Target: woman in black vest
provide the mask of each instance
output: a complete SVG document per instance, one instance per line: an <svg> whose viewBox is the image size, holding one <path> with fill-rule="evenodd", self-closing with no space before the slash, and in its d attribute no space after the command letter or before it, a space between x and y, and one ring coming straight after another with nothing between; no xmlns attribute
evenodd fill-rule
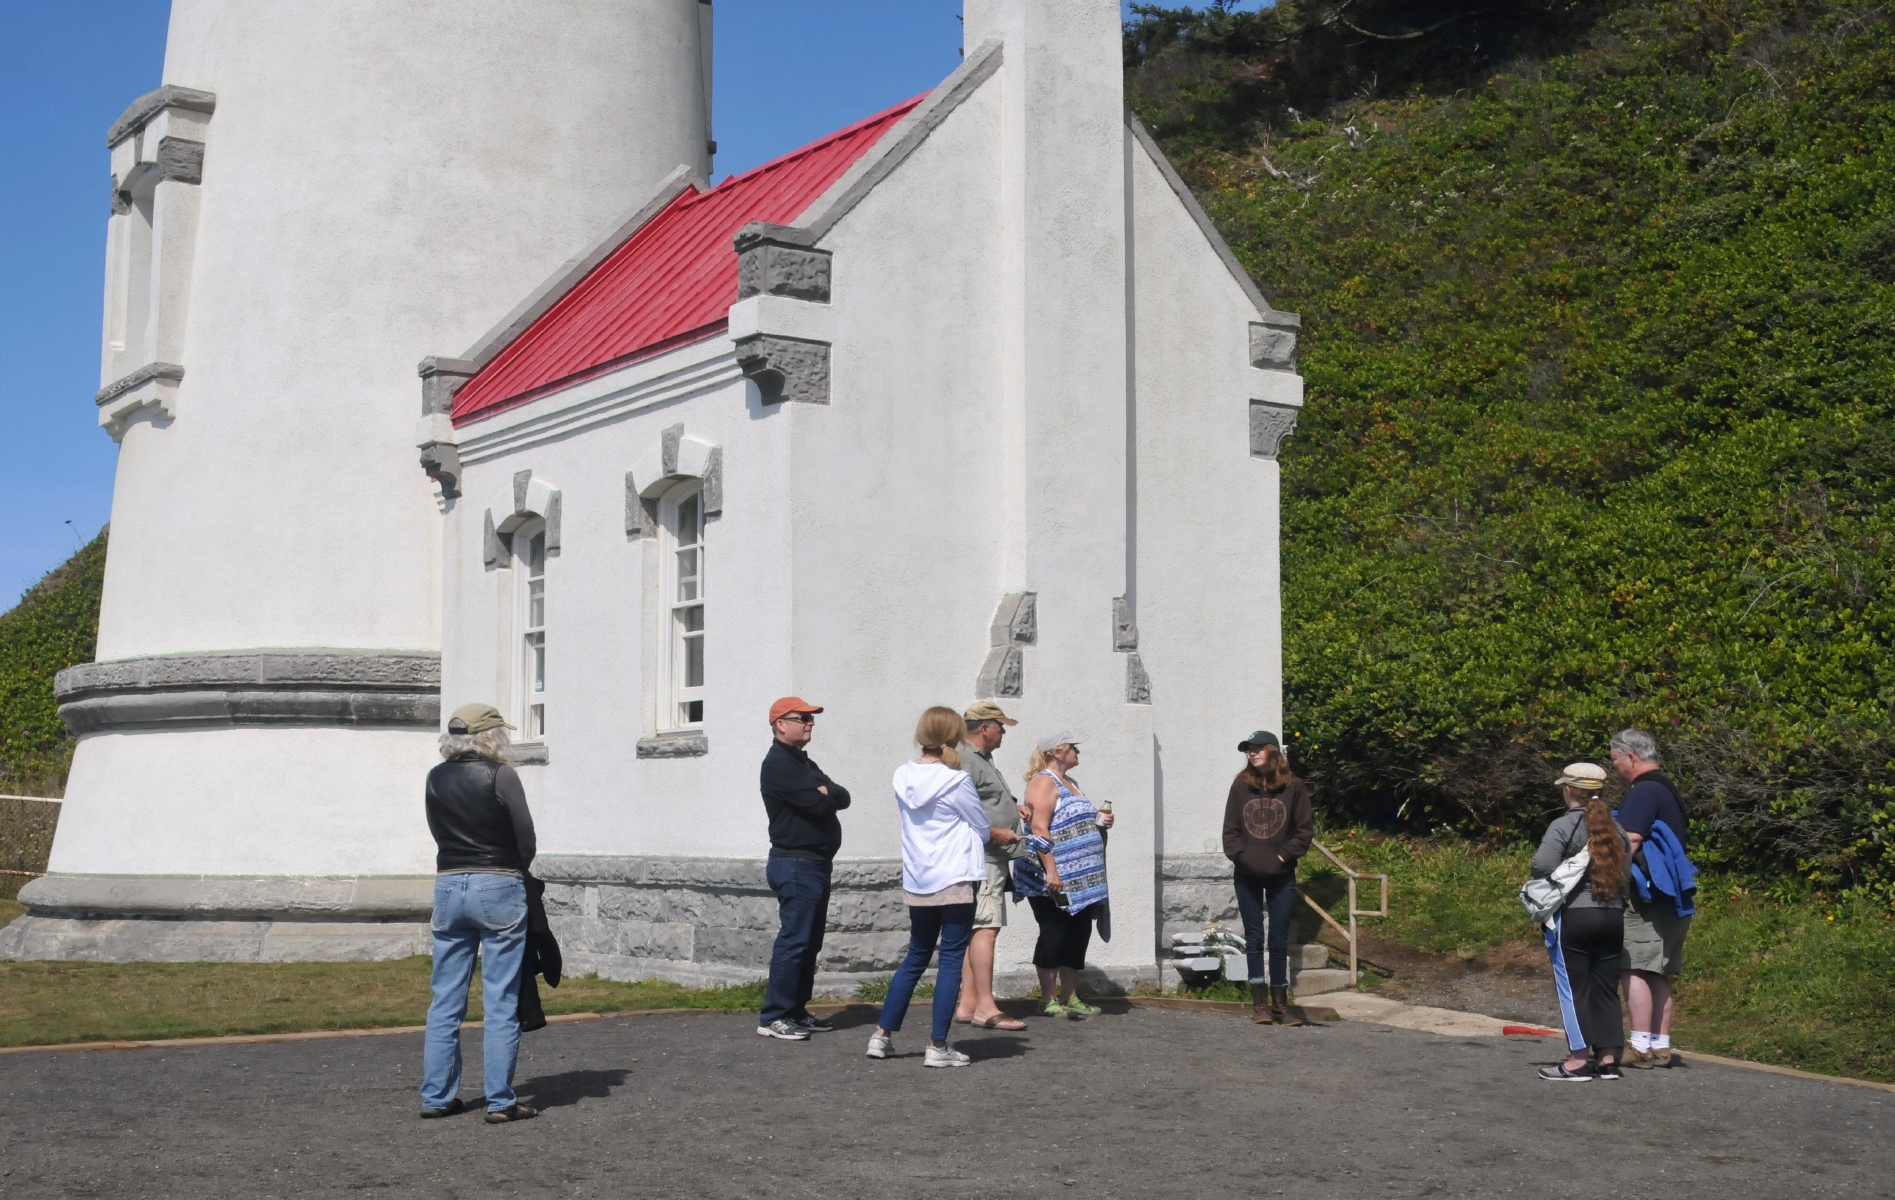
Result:
<svg viewBox="0 0 1895 1200"><path fill-rule="evenodd" d="M1568 809L1550 825L1530 865L1533 879L1549 878L1561 863L1586 850L1589 862L1565 902L1544 931L1571 1056L1564 1063L1540 1069L1541 1078L1555 1082L1619 1079L1624 1027L1618 991L1618 967L1624 939L1624 918L1629 846L1601 793L1607 779L1604 769L1592 763L1569 764L1557 781Z"/></svg>
<svg viewBox="0 0 1895 1200"><path fill-rule="evenodd" d="M519 775L506 763L509 725L493 706L471 703L455 710L439 743L444 760L428 773L425 813L437 847L437 877L431 926L433 941L432 995L424 1046L423 1118L445 1117L465 1110L459 1095L462 1064L459 1031L465 1015L476 950L482 962L484 1087L489 1124L533 1118L538 1112L517 1100L512 1083L521 1030L517 1011L527 934L528 910L524 876L536 853L535 832Z"/></svg>

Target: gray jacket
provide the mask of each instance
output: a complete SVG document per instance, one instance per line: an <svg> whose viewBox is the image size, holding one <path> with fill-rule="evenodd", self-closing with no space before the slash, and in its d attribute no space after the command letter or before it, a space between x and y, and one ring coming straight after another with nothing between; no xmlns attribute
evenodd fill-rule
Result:
<svg viewBox="0 0 1895 1200"><path fill-rule="evenodd" d="M1531 878L1548 878L1559 863L1576 854L1588 845L1589 837L1585 823L1585 809L1572 809L1554 821L1547 830L1531 864ZM1600 901L1594 897L1591 886L1591 873L1589 867L1565 906L1571 908L1624 908L1624 889L1619 897L1609 901ZM1620 829L1621 842L1625 842L1624 833Z"/></svg>
<svg viewBox="0 0 1895 1200"><path fill-rule="evenodd" d="M1003 774L993 763L990 756L964 741L958 748L964 769L971 778L991 826L1022 833L1023 825L1018 812L1017 802ZM1023 841L1003 846L989 841L985 851L989 864L1003 865L1027 854Z"/></svg>

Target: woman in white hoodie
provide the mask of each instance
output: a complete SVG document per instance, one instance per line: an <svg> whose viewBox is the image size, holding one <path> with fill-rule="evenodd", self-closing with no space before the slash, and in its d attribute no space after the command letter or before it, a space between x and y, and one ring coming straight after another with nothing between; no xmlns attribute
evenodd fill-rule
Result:
<svg viewBox="0 0 1895 1200"><path fill-rule="evenodd" d="M990 839L1004 844L1018 839L1012 831L991 827L969 774L961 770L957 747L967 734L962 717L951 708L936 706L923 713L915 733L921 757L898 768L892 780L902 819L903 885L911 923L909 952L890 983L879 1024L868 1044L867 1056L886 1059L892 1052L892 1034L900 1029L914 991L939 944L941 955L933 1006L932 1040L924 1055L924 1067L969 1066L969 1057L951 1047L947 1040L960 989L964 954L972 933L978 887L986 875L984 847Z"/></svg>

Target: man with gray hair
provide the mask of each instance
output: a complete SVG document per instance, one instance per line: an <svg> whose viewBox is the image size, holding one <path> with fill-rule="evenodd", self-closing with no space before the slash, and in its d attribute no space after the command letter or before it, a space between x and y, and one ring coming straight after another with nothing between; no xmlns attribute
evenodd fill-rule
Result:
<svg viewBox="0 0 1895 1200"><path fill-rule="evenodd" d="M1670 978L1681 974L1683 947L1692 918L1679 912L1689 902L1651 887L1649 899L1641 897L1639 884L1633 884L1624 919L1624 947L1619 970L1632 1029L1622 1065L1627 1068L1669 1067L1673 1064L1670 1036L1674 1007ZM1615 815L1629 842L1634 861L1649 882L1654 876L1647 857L1672 847L1681 858L1688 839L1687 822L1677 789L1662 770L1659 749L1652 735L1640 729L1625 729L1612 736L1610 747L1614 770L1629 787Z"/></svg>

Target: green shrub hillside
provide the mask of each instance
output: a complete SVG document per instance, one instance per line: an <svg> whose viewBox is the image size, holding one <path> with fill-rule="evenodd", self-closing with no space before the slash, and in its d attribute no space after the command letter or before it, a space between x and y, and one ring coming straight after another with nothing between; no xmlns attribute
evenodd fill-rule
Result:
<svg viewBox="0 0 1895 1200"><path fill-rule="evenodd" d="M106 552L106 532L101 534L23 595L17 606L0 615L0 793L60 796L73 743L58 715L53 692L54 675L67 666L93 660Z"/></svg>
<svg viewBox="0 0 1895 1200"><path fill-rule="evenodd" d="M1602 754L1612 729L1639 723L1657 731L1695 806L1702 862L1735 870L1797 870L1827 892L1863 887L1888 902L1895 874L1895 593L1895 26L1887 9L1810 0L1651 0L1636 4L1501 3L1458 18L1452 5L1284 2L1259 14L1138 8L1127 32L1128 94L1275 304L1302 314L1307 406L1283 457L1287 731L1326 804L1346 818L1415 831L1536 837L1550 801L1549 765Z"/></svg>

